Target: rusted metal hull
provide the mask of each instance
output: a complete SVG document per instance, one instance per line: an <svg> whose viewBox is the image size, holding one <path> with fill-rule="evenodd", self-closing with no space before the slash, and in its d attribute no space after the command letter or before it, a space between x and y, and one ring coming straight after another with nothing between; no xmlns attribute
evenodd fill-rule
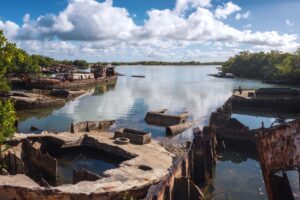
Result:
<svg viewBox="0 0 300 200"><path fill-rule="evenodd" d="M272 200L280 199L279 197L284 193L285 197L292 196L291 191L289 188L282 190L282 187L276 187L277 185L287 186L286 181L287 180L284 176L280 179L275 177L275 173L278 172L291 170L300 169L300 119L288 123L267 129L261 130L259 134L256 135L256 140L257 150L259 157L264 180L268 194L269 199ZM281 192L279 189L281 188Z"/></svg>
<svg viewBox="0 0 300 200"><path fill-rule="evenodd" d="M209 177L212 177L212 170L215 164L216 154L216 143L215 134L212 128L206 126L203 130L203 134L198 128L194 129L194 138L192 143L190 142L187 143L187 151L175 162L170 170L168 175L156 185L151 186L148 191L148 193L145 200L184 200L205 199L203 194L198 186L205 183Z"/></svg>
<svg viewBox="0 0 300 200"><path fill-rule="evenodd" d="M59 81L52 84L44 84L39 81L33 81L25 82L25 84L26 88L31 89L33 88L38 89L75 89L87 87L92 86L99 84L111 83L116 81L117 80L117 76L115 74L114 76L105 78L93 79L82 80L72 81L74 82L66 81L65 82Z"/></svg>

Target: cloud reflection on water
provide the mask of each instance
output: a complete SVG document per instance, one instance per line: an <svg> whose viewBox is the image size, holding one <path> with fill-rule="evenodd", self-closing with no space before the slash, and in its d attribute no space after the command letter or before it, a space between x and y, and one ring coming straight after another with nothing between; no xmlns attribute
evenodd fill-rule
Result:
<svg viewBox="0 0 300 200"><path fill-rule="evenodd" d="M216 67L210 66L186 66L182 67L170 66L131 66L129 67L118 67L116 71L128 75L123 77L119 77L116 86L95 88L90 90L90 95L83 96L67 104L63 107L54 111L49 115L41 118L37 118L33 115L29 118L21 122L19 127L22 132L28 131L30 126L34 125L42 129L57 131L66 130L72 121L117 119L116 127L126 125L127 127L149 129L156 132L157 129L148 126L144 123L143 119L147 111L166 108L175 113L187 111L191 114L191 119L202 119L208 115L219 106L221 106L230 95L233 87L232 81L226 81L206 75L217 71ZM145 75L147 78L134 78L130 75ZM154 133L153 136L163 136L163 130L159 133ZM200 126L206 121L202 120Z"/></svg>

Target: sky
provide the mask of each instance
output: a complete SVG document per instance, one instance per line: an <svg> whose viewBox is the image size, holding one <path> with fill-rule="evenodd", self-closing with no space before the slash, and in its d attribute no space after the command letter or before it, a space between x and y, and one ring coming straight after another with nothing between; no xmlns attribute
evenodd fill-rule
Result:
<svg viewBox="0 0 300 200"><path fill-rule="evenodd" d="M298 34L300 30L299 22L300 0L181 0L0 0L0 27L9 41L15 42L18 46L31 54L39 54L56 58L60 60L65 59L71 60L78 59L84 59L91 62L102 61L135 61L148 60L171 61L224 61L241 51L250 51L254 52L275 50L287 52L293 52L300 47L300 40Z"/></svg>

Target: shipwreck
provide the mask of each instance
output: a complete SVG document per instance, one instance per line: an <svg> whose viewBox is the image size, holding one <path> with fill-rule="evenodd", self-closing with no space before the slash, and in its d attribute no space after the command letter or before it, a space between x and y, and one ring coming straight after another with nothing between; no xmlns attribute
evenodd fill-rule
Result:
<svg viewBox="0 0 300 200"><path fill-rule="evenodd" d="M157 199L203 199L203 194L198 185L203 184L211 177L216 158L216 142L214 130L206 126L203 131L194 128L194 140L188 143L181 153L177 155L168 150L156 140L151 140L151 133L130 129L119 129L113 134L98 127L102 122L84 122L73 124L73 128L78 131L58 133L49 133L45 131L41 134L17 134L10 140L5 143L11 147L3 152L0 161L6 164L7 168L1 168L0 183L0 193L4 199L74 199L118 199L131 198L152 200ZM102 171L85 168L83 164L78 167L74 164L77 153L81 155L87 151L90 157L94 153L97 160L100 155L104 155L101 162L108 162ZM85 130L81 132L81 127L94 127ZM67 153L67 159L60 159ZM75 154L70 160L70 153ZM123 139L127 139L127 142L122 143ZM106 160L112 158L113 161ZM183 188L187 192L182 192Z"/></svg>
<svg viewBox="0 0 300 200"><path fill-rule="evenodd" d="M91 72L71 72L57 73L54 78L50 77L46 78L47 77L43 77L25 76L11 79L12 85L16 87L24 87L27 89L42 89L46 90L57 89L75 89L92 86L97 84L101 84L115 82L117 79L117 74L113 66L108 66L96 65L91 67Z"/></svg>

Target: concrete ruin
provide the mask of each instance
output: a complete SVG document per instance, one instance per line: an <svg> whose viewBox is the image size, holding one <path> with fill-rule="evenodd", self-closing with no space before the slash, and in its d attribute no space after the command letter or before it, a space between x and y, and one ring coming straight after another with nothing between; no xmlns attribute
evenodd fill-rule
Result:
<svg viewBox="0 0 300 200"><path fill-rule="evenodd" d="M194 123L192 122L186 122L188 123L177 124L179 125L174 125L166 127L166 135L169 136L174 136L179 134L188 129L192 127Z"/></svg>
<svg viewBox="0 0 300 200"><path fill-rule="evenodd" d="M135 144L143 145L151 142L151 133L146 132L132 129L124 128L123 128L115 131L114 138L128 138L130 142L134 143Z"/></svg>
<svg viewBox="0 0 300 200"><path fill-rule="evenodd" d="M74 122L70 124L70 133L88 132L106 130L112 125L115 123L115 120L107 120L105 121L88 121L78 122Z"/></svg>
<svg viewBox="0 0 300 200"><path fill-rule="evenodd" d="M166 127L169 126L181 124L186 122L188 117L189 116L187 112L184 112L178 115L170 115L165 113L169 110L165 109L161 109L163 110L153 111L147 112L146 117L145 115L145 120L148 124L153 125Z"/></svg>
<svg viewBox="0 0 300 200"><path fill-rule="evenodd" d="M111 133L94 131L86 135L86 133L61 133L57 134L49 133L44 133L40 135L28 134L16 134L14 138L8 142L11 147L9 150L5 151L3 155L8 167L8 175L0 175L0 193L2 199L52 199L122 199L126 193L137 199L145 197L150 186L157 183L161 180L168 174L168 170L172 165L174 155L165 150L158 142L154 141L150 143L142 145L136 145L131 143L124 145L119 145L115 143ZM66 149L83 146L95 149L93 151L103 151L109 155L122 157L125 160L116 168L102 172L105 176L101 177L86 170L77 169L72 172L77 176L74 180L74 184L65 184L56 186L54 181L51 185L51 180L55 179L57 172L57 162L56 158L50 155L50 149Z"/></svg>
<svg viewBox="0 0 300 200"><path fill-rule="evenodd" d="M269 199L270 200L293 199L294 198L289 181L284 171L295 170L299 171L300 167L300 119L287 123L267 129L262 129L256 136L256 140L257 150L259 157L264 180ZM284 172L282 177L275 174L279 172Z"/></svg>
<svg viewBox="0 0 300 200"><path fill-rule="evenodd" d="M199 128L194 129L194 138L192 142L188 142L186 147L178 156L167 150L157 141L149 139L149 134L132 134L130 130L124 129L118 133L113 137L111 133L97 130L88 132L60 133L52 133L44 132L40 135L30 134L15 134L14 138L6 143L11 147L3 153L4 162L8 165L6 175L0 175L0 191L1 197L8 200L13 199L73 199L77 198L82 199L124 199L128 194L130 198L151 200L158 199L188 199L204 199L204 196L198 186L202 185L212 177L214 166L216 162L216 147L217 143L215 133L212 127L205 127L202 132ZM85 147L92 148L93 152L101 151L105 152L108 156L118 156L124 160L115 168L104 171L102 176L83 168L73 168L73 184L63 184L58 181L58 160L53 153L53 151L62 150L67 151L79 147ZM131 141L126 144L119 144L115 141L115 137L128 137ZM141 141L144 145L135 145Z"/></svg>

